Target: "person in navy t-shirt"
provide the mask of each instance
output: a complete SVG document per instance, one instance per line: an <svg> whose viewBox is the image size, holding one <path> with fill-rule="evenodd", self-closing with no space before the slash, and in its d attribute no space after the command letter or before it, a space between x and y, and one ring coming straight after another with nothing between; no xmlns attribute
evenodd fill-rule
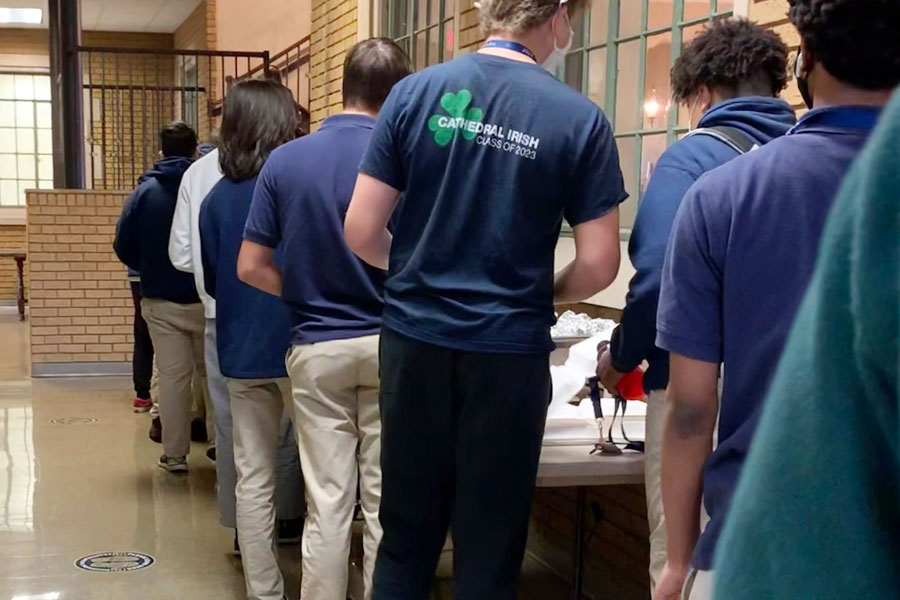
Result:
<svg viewBox="0 0 900 600"><path fill-rule="evenodd" d="M900 81L900 55L896 50L900 16L896 3L879 0L791 0L791 19L801 35L801 51L796 66L797 81L810 109L788 134L703 176L688 192L678 212L665 259L657 322L657 346L670 352L669 404L662 458L663 493L668 531L667 565L657 588L656 600L678 599L687 579L686 599L703 600L711 596L715 549L768 390L814 266L824 223L846 171L863 147L893 89ZM711 519L701 536L698 525L701 495ZM720 414L717 384L721 364L724 368ZM717 416L719 420L717 448L712 449Z"/></svg>
<svg viewBox="0 0 900 600"><path fill-rule="evenodd" d="M343 84L344 112L327 118L316 133L290 143L274 152L263 168L246 225L238 270L244 282L281 297L289 311L291 330L287 363L292 385L296 428L309 505L303 543L301 597L305 600L330 600L346 598L352 521L358 494L365 522L363 575L365 598L371 598L374 566L381 533L378 516L381 494L378 332L382 323L384 271L367 266L349 250L343 236L344 220L360 161L371 137L377 114L393 85L410 73L409 59L394 42L384 39L370 39L354 46L345 57ZM283 264L277 262L278 248L283 248Z"/></svg>
<svg viewBox="0 0 900 600"><path fill-rule="evenodd" d="M272 150L294 137L297 117L294 100L289 90L273 80L249 80L235 85L226 96L218 158L224 177L215 185L200 207L199 228L205 290L216 302L216 342L220 369L229 391L235 468L237 475L235 490L237 533L243 563L248 599L283 598L284 584L275 553L276 515L285 521L303 518L303 498L299 474L297 449L291 431L290 385L283 360L291 339L287 311L281 301L238 280L237 265L244 228L260 170Z"/></svg>
<svg viewBox="0 0 900 600"><path fill-rule="evenodd" d="M618 206L627 196L610 125L598 106L556 79L539 64L554 70L572 40L571 18L585 3L579 0L481 0L481 16L488 41L479 52L427 69L397 84L385 104L366 153L346 221L346 238L356 253L373 266L388 268L382 336L383 493L380 521L385 530L375 574L375 600L426 599L448 528L452 524L454 547L454 588L457 598L513 599L524 550L530 509L550 391L549 360L554 302L578 302L604 289L615 277L620 261ZM577 257L554 278L554 252L563 219L573 226Z"/></svg>

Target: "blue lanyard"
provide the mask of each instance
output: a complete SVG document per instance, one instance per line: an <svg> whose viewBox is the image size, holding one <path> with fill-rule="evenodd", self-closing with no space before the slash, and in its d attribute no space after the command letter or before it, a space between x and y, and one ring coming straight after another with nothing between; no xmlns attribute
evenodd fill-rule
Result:
<svg viewBox="0 0 900 600"><path fill-rule="evenodd" d="M520 43L506 40L491 40L484 43L482 47L485 48L495 48L509 50L520 53L526 56L537 63L536 57L530 49Z"/></svg>

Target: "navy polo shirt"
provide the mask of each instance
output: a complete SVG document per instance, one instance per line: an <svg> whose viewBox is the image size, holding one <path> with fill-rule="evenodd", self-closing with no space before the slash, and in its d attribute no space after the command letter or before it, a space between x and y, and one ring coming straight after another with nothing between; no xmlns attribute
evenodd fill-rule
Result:
<svg viewBox="0 0 900 600"><path fill-rule="evenodd" d="M344 236L343 225L358 173L358 166L372 133L374 119L361 115L344 114L328 117L316 133L293 141L275 150L262 169L244 232L244 239L273 248L282 246L284 254L282 299L287 305L291 322L292 344L299 345L378 334L383 307L382 294L385 273L366 264L354 255L347 245Z"/></svg>
<svg viewBox="0 0 900 600"><path fill-rule="evenodd" d="M477 53L431 67L396 84L381 112L361 171L405 193L394 213L389 279L386 285L384 325L410 338L448 348L472 352L538 354L552 350L549 331L553 321L554 251L564 217L573 227L607 214L627 197L611 128L600 107L562 83L538 65Z"/></svg>
<svg viewBox="0 0 900 600"><path fill-rule="evenodd" d="M705 175L690 189L678 211L664 266L657 324L657 345L662 349L698 360L725 364L717 447L705 467L703 487L705 505L711 519L696 548L692 564L703 571L713 568L713 553L767 393L793 321L815 265L824 224L845 173L862 148L880 114L879 109L859 107L833 107L809 111L788 134Z"/></svg>

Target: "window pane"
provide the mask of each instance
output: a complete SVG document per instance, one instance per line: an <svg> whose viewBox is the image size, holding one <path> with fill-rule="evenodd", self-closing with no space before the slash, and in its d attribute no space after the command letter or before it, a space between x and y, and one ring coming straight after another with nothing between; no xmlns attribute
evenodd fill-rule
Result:
<svg viewBox="0 0 900 600"><path fill-rule="evenodd" d="M591 4L590 13L590 44L595 45L607 42L609 22L609 0L593 0Z"/></svg>
<svg viewBox="0 0 900 600"><path fill-rule="evenodd" d="M443 61L448 61L453 59L453 56L455 44L454 39L454 20L451 19L444 24L444 46Z"/></svg>
<svg viewBox="0 0 900 600"><path fill-rule="evenodd" d="M584 33L585 25L585 13L580 13L571 23L573 34L572 45L572 49L578 49L583 47L585 37Z"/></svg>
<svg viewBox="0 0 900 600"><path fill-rule="evenodd" d="M34 153L35 149L35 136L34 129L24 129L20 128L16 130L16 151L20 153Z"/></svg>
<svg viewBox="0 0 900 600"><path fill-rule="evenodd" d="M602 48L590 52L588 60L588 89L587 93L590 99L597 103L602 109L605 105L606 85L607 53L606 48Z"/></svg>
<svg viewBox="0 0 900 600"><path fill-rule="evenodd" d="M38 129L37 132L38 146L37 151L41 153L52 153L52 129Z"/></svg>
<svg viewBox="0 0 900 600"><path fill-rule="evenodd" d="M53 181L51 180L43 180L39 181L39 189L53 189Z"/></svg>
<svg viewBox="0 0 900 600"><path fill-rule="evenodd" d="M0 180L0 205L7 206L13 206L18 205L18 183L14 180Z"/></svg>
<svg viewBox="0 0 900 600"><path fill-rule="evenodd" d="M683 41L682 49L684 48L699 35L703 32L706 27L706 23L703 23L684 28L682 33ZM678 105L678 125L685 126L689 125L689 108L684 105ZM699 115L695 115L695 125L697 120L699 120Z"/></svg>
<svg viewBox="0 0 900 600"><path fill-rule="evenodd" d="M35 181L19 181L19 187L18 204L22 206L26 205L26 190L33 189L37 187Z"/></svg>
<svg viewBox="0 0 900 600"><path fill-rule="evenodd" d="M35 99L49 101L51 97L50 78L46 76L35 76L34 81Z"/></svg>
<svg viewBox="0 0 900 600"><path fill-rule="evenodd" d="M579 51L568 55L565 62L565 82L574 89L580 93L582 91L583 73L583 53Z"/></svg>
<svg viewBox="0 0 900 600"><path fill-rule="evenodd" d="M718 0L717 9L718 12L727 11L732 11L734 7L734 0Z"/></svg>
<svg viewBox="0 0 900 600"><path fill-rule="evenodd" d="M444 15L443 14L444 19L451 18L455 16L456 4L456 0L445 0Z"/></svg>
<svg viewBox="0 0 900 600"><path fill-rule="evenodd" d="M710 0L684 0L683 16L683 20L686 21L709 16L710 12Z"/></svg>
<svg viewBox="0 0 900 600"><path fill-rule="evenodd" d="M674 4L673 0L651 0L649 4L648 29L652 30L664 27L671 26L674 13Z"/></svg>
<svg viewBox="0 0 900 600"><path fill-rule="evenodd" d="M0 127L13 127L15 124L15 103L10 101L0 101Z"/></svg>
<svg viewBox="0 0 900 600"><path fill-rule="evenodd" d="M672 35L670 31L665 33L648 37L646 70L645 77L645 96L642 103L644 128L666 127L667 122L667 116L670 93L669 92Z"/></svg>
<svg viewBox="0 0 900 600"><path fill-rule="evenodd" d="M414 0L416 15L415 25L417 30L424 28L427 24L427 20L428 0Z"/></svg>
<svg viewBox="0 0 900 600"><path fill-rule="evenodd" d="M424 69L427 65L426 59L427 47L426 32L415 35L415 61L414 68L418 71Z"/></svg>
<svg viewBox="0 0 900 600"><path fill-rule="evenodd" d="M428 24L435 24L440 23L441 19L440 10L440 0L430 0L429 9Z"/></svg>
<svg viewBox="0 0 900 600"><path fill-rule="evenodd" d="M390 3L392 12L391 16L392 20L391 25L391 34L398 37L405 35L407 33L409 24L408 7L408 0L395 0Z"/></svg>
<svg viewBox="0 0 900 600"><path fill-rule="evenodd" d="M626 36L633 35L640 32L642 19L642 4L644 3L639 0L620 0L619 17L619 36Z"/></svg>
<svg viewBox="0 0 900 600"><path fill-rule="evenodd" d="M34 102L24 102L20 101L16 103L16 125L19 127L34 127Z"/></svg>
<svg viewBox="0 0 900 600"><path fill-rule="evenodd" d="M620 216L620 227L625 229L629 228L633 225L637 202L638 190L635 184L635 154L637 146L635 137L628 137L626 138L618 138L616 142L619 154L621 167L624 179L626 191L628 192L630 197L623 203L619 206Z"/></svg>
<svg viewBox="0 0 900 600"><path fill-rule="evenodd" d="M658 134L643 137L642 144L641 171L641 196L643 196L654 170L660 158L665 151L667 146L667 134Z"/></svg>
<svg viewBox="0 0 900 600"><path fill-rule="evenodd" d="M52 128L52 108L49 103L42 102L36 103L37 123L37 127L46 128Z"/></svg>
<svg viewBox="0 0 900 600"><path fill-rule="evenodd" d="M428 43L428 57L427 64L430 66L440 62L441 55L439 45L439 30L437 27L430 28L427 33Z"/></svg>
<svg viewBox="0 0 900 600"><path fill-rule="evenodd" d="M45 155L43 154L38 156L37 162L38 166L37 172L40 179L49 180L53 180L53 160L52 155Z"/></svg>
<svg viewBox="0 0 900 600"><path fill-rule="evenodd" d="M29 75L15 75L15 89L16 99L26 100L34 98L33 80L33 76Z"/></svg>
<svg viewBox="0 0 900 600"><path fill-rule="evenodd" d="M0 179L16 179L17 167L16 156L12 154L0 154Z"/></svg>
<svg viewBox="0 0 900 600"><path fill-rule="evenodd" d="M10 75L0 74L0 98L7 100L15 99L15 89L14 76Z"/></svg>
<svg viewBox="0 0 900 600"><path fill-rule="evenodd" d="M9 128L0 128L0 152L15 153L16 149L16 141L15 129Z"/></svg>
<svg viewBox="0 0 900 600"><path fill-rule="evenodd" d="M627 131L634 130L638 125L638 81L634 74L639 73L640 53L640 43L638 39L619 45L618 49L615 131Z"/></svg>
<svg viewBox="0 0 900 600"><path fill-rule="evenodd" d="M34 180L36 177L35 155L17 155L17 177L20 179L29 179Z"/></svg>

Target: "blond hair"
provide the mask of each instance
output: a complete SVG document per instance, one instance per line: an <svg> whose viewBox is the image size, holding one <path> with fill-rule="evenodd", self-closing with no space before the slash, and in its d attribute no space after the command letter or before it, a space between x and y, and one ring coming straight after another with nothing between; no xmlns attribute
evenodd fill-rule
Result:
<svg viewBox="0 0 900 600"><path fill-rule="evenodd" d="M508 31L518 35L547 22L552 18L563 4L563 0L480 0L480 19L483 32L487 35L500 31ZM574 17L577 11L581 10L586 0L564 0L570 17Z"/></svg>

